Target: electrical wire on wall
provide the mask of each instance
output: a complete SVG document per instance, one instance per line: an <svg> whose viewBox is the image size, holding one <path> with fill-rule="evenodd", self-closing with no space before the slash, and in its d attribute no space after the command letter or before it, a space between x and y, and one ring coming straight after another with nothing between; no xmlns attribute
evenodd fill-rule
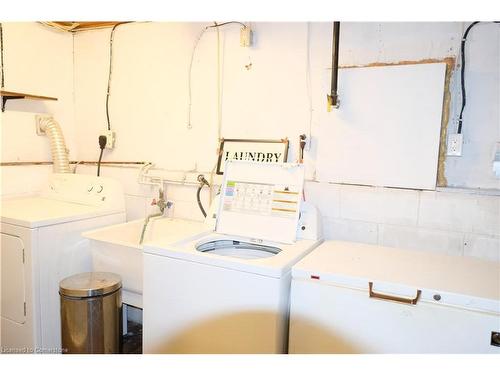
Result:
<svg viewBox="0 0 500 375"><path fill-rule="evenodd" d="M0 25L0 55L1 75L1 89L4 89L4 57L3 38L3 26L1 22Z"/></svg>
<svg viewBox="0 0 500 375"><path fill-rule="evenodd" d="M111 132L111 126L109 112L109 102L111 83L112 76L113 58L113 48L114 34L117 27L124 24L134 22L132 21L127 21L125 22L121 22L116 24L112 27L110 35L109 50L109 69L107 86L106 101L105 105L107 126L107 130ZM100 154L97 165L97 176L100 176L100 172L101 164L102 159L104 150L108 141L113 143L112 139L108 140L106 136L100 134L99 139Z"/></svg>
<svg viewBox="0 0 500 375"><path fill-rule="evenodd" d="M218 96L218 125L220 128L221 116L221 110L220 87L220 41L219 28L226 25L235 24L241 25L242 27L246 28L249 26L244 23L237 21L227 21L229 22L218 23L216 22L212 25L207 26L202 29L195 41L191 56L188 73L188 103L187 126L188 129L192 129L192 123L191 119L192 113L192 70L195 56L198 45L203 36L207 30L214 28L217 30L217 74ZM219 139L220 137L220 129L219 131Z"/></svg>
<svg viewBox="0 0 500 375"><path fill-rule="evenodd" d="M218 26L216 29L217 37L217 139L219 142L221 138L222 116L222 103L221 80L221 73L220 42L220 34Z"/></svg>
<svg viewBox="0 0 500 375"><path fill-rule="evenodd" d="M109 100L111 83L112 75L113 50L113 45L115 29L119 26L127 23L131 23L133 21L126 21L128 22L123 22L115 24L112 28L111 31L110 35L109 52L109 70L107 87L106 102L106 112L107 126L108 130L111 130L111 127L109 113Z"/></svg>
<svg viewBox="0 0 500 375"><path fill-rule="evenodd" d="M467 38L472 28L476 25L480 23L480 21L475 21L470 24L466 29L463 35L461 42L461 100L462 98L461 108L458 121L458 125L457 134L462 134L463 113L466 106L466 94L465 79L466 59L466 55L465 50ZM493 21L493 23L500 23L500 21Z"/></svg>
<svg viewBox="0 0 500 375"><path fill-rule="evenodd" d="M310 52L310 22L307 22L306 41L306 86L308 98L308 108L309 116L308 120L309 122L308 137L309 141L305 145L308 152L311 145L312 123L313 111L312 94L311 75Z"/></svg>
<svg viewBox="0 0 500 375"><path fill-rule="evenodd" d="M195 55L200 41L207 30L214 28L216 29L217 47L217 75L217 122L217 136L218 142L221 138L222 114L222 102L221 77L222 73L221 60L221 45L219 28L231 24L237 24L245 28L250 27L246 24L238 21L231 21L220 23L214 21L213 25L209 25L204 27L196 38L191 55L188 72L188 102L187 125L187 129L192 129L192 71ZM209 200L211 205L213 198L213 190L212 190L215 171L217 166L217 160L210 173L210 183L206 184L210 189ZM199 199L199 192L196 197Z"/></svg>

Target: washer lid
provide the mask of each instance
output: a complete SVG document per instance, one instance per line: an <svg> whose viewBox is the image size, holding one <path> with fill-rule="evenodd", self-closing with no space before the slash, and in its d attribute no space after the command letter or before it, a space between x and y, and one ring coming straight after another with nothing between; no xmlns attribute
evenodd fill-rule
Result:
<svg viewBox="0 0 500 375"><path fill-rule="evenodd" d="M220 198L219 212L217 216L216 233L234 235L249 238L252 242L263 240L290 244L295 242L298 222L301 197L304 181L304 166L300 164L289 163L279 164L266 164L233 160L229 160L226 164L223 183Z"/></svg>
<svg viewBox="0 0 500 375"><path fill-rule="evenodd" d="M117 274L106 272L88 272L74 275L66 278L61 281L59 285L60 287L60 294L69 297L91 297L100 296L111 293L121 288L121 277Z"/></svg>

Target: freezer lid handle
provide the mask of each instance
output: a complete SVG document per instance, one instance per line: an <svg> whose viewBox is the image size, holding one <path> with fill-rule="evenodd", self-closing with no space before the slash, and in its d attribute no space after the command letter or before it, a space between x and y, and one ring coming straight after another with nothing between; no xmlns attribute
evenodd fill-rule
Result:
<svg viewBox="0 0 500 375"><path fill-rule="evenodd" d="M379 299L386 300L403 303L412 305L416 305L421 295L421 290L417 290L416 292L416 296L413 298L407 298L390 295L388 295L376 292L373 291L373 282L370 281L368 284L369 288L369 297Z"/></svg>

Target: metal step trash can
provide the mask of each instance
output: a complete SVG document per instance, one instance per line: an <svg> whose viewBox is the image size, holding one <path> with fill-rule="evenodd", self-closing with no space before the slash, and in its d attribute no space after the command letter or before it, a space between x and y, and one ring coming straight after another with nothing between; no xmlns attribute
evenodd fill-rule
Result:
<svg viewBox="0 0 500 375"><path fill-rule="evenodd" d="M69 354L105 354L120 353L121 349L122 316L121 285L121 278L117 274L105 272L90 272L73 275L62 280L59 285L59 290L61 306L61 322L62 352Z"/></svg>

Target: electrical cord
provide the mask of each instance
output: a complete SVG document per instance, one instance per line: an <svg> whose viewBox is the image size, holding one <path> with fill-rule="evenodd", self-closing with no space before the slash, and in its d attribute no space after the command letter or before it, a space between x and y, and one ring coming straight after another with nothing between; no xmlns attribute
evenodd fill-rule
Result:
<svg viewBox="0 0 500 375"><path fill-rule="evenodd" d="M100 176L100 172L101 162L103 154L103 148L102 150L101 148L100 153L97 165L97 176Z"/></svg>
<svg viewBox="0 0 500 375"><path fill-rule="evenodd" d="M100 172L101 162L103 154L104 149L106 145L107 139L107 137L102 135L98 137L99 138L100 154L97 165L97 176L100 176Z"/></svg>
<svg viewBox="0 0 500 375"><path fill-rule="evenodd" d="M229 22L218 23L214 22L214 25L208 26L206 27L208 28L212 28L224 26L230 24L238 24L244 27L244 28L249 27L246 24L238 21L227 21Z"/></svg>
<svg viewBox="0 0 500 375"><path fill-rule="evenodd" d="M458 121L458 129L456 133L461 134L462 130L463 112L465 108L466 104L466 100L465 77L465 44L468 35L470 31L475 25L479 23L479 21L475 21L468 26L462 38L461 43L461 92L462 100L461 109Z"/></svg>
<svg viewBox="0 0 500 375"><path fill-rule="evenodd" d="M481 21L475 21L470 24L467 28L463 35L461 42L461 91L462 101L460 113L458 121L458 126L457 133L461 135L462 131L463 114L466 104L466 99L465 76L465 68L466 64L465 55L465 44L467 40L468 35L472 28ZM493 23L500 23L500 21L493 21Z"/></svg>

